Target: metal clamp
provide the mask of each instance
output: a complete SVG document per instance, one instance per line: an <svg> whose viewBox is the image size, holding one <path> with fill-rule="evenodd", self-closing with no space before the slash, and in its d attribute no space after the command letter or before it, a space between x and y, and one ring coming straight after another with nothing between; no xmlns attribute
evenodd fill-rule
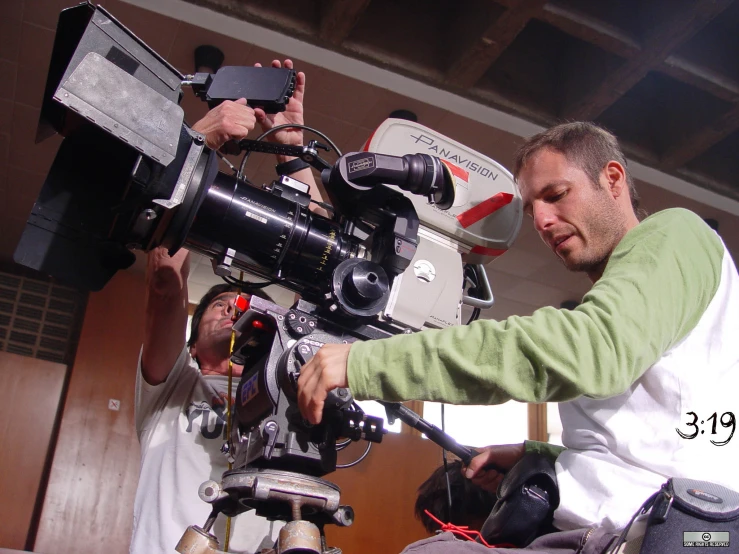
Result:
<svg viewBox="0 0 739 554"><path fill-rule="evenodd" d="M475 308L486 309L493 307L494 299L489 280L483 265L479 264L474 264L474 269L478 278L479 283L483 290L484 294L484 298L477 298L465 295L462 298L464 304Z"/></svg>
<svg viewBox="0 0 739 554"><path fill-rule="evenodd" d="M236 253L234 249L229 248L220 260L213 259L211 260L213 268L214 273L218 276L222 277L231 276L231 271L232 263Z"/></svg>

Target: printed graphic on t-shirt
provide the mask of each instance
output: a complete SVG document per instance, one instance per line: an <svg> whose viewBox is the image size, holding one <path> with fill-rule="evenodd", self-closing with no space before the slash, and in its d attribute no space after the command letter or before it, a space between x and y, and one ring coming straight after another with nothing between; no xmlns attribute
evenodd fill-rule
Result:
<svg viewBox="0 0 739 554"><path fill-rule="evenodd" d="M186 408L185 413L188 423L186 430L189 433L199 431L202 436L207 439L226 439L226 413L225 392L221 396L213 396L210 403L205 401L193 402Z"/></svg>

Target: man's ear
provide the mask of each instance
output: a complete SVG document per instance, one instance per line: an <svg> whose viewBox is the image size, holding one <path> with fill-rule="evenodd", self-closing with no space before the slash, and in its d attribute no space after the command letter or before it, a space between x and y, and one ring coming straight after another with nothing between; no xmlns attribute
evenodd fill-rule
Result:
<svg viewBox="0 0 739 554"><path fill-rule="evenodd" d="M197 360L196 348L197 347L193 344L189 349L190 356L195 360Z"/></svg>
<svg viewBox="0 0 739 554"><path fill-rule="evenodd" d="M612 160L605 165L603 172L609 192L615 200L625 193L628 188L626 177L625 169L619 162Z"/></svg>

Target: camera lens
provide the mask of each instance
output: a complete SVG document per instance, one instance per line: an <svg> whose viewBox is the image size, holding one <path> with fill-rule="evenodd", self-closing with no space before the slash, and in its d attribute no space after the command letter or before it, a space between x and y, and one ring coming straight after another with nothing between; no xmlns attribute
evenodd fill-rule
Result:
<svg viewBox="0 0 739 554"><path fill-rule="evenodd" d="M240 262L258 265L270 274L301 283L309 289L317 289L330 278L333 270L340 262L356 254L358 248L356 241L342 234L338 225L327 219L313 214L305 207L244 183L219 172L205 194L186 239L186 245L214 258L225 255L228 249L233 249L237 254L233 264L238 266Z"/></svg>

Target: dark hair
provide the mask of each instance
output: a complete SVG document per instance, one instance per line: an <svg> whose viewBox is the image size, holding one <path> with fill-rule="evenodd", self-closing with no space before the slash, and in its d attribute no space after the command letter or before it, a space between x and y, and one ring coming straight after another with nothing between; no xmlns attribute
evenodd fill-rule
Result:
<svg viewBox="0 0 739 554"><path fill-rule="evenodd" d="M473 527L475 522L486 519L490 513L497 499L496 495L485 490L473 483L462 474L462 464L459 460L448 464L452 503L451 514L448 505L447 482L443 465L436 469L426 481L420 485L414 509L415 515L423 524L429 533L433 533L439 529L439 525L425 514L423 510L427 510L440 520L457 525Z"/></svg>
<svg viewBox="0 0 739 554"><path fill-rule="evenodd" d="M193 346L197 340L199 335L199 324L206 309L215 298L227 292L238 292L239 288L233 285L227 283L223 283L211 287L207 293L200 300L192 316L190 337L187 343L188 348ZM271 297L261 290L257 289L250 290L244 289L241 292L245 293L272 301Z"/></svg>
<svg viewBox="0 0 739 554"><path fill-rule="evenodd" d="M640 198L632 177L627 168L627 160L620 147L616 136L605 129L591 122L570 122L555 126L529 138L516 152L513 176L518 179L520 172L533 156L542 150L548 148L563 154L568 160L582 169L597 188L601 172L609 161L616 161L624 167L628 187L633 211L640 221L648 214L640 206Z"/></svg>

